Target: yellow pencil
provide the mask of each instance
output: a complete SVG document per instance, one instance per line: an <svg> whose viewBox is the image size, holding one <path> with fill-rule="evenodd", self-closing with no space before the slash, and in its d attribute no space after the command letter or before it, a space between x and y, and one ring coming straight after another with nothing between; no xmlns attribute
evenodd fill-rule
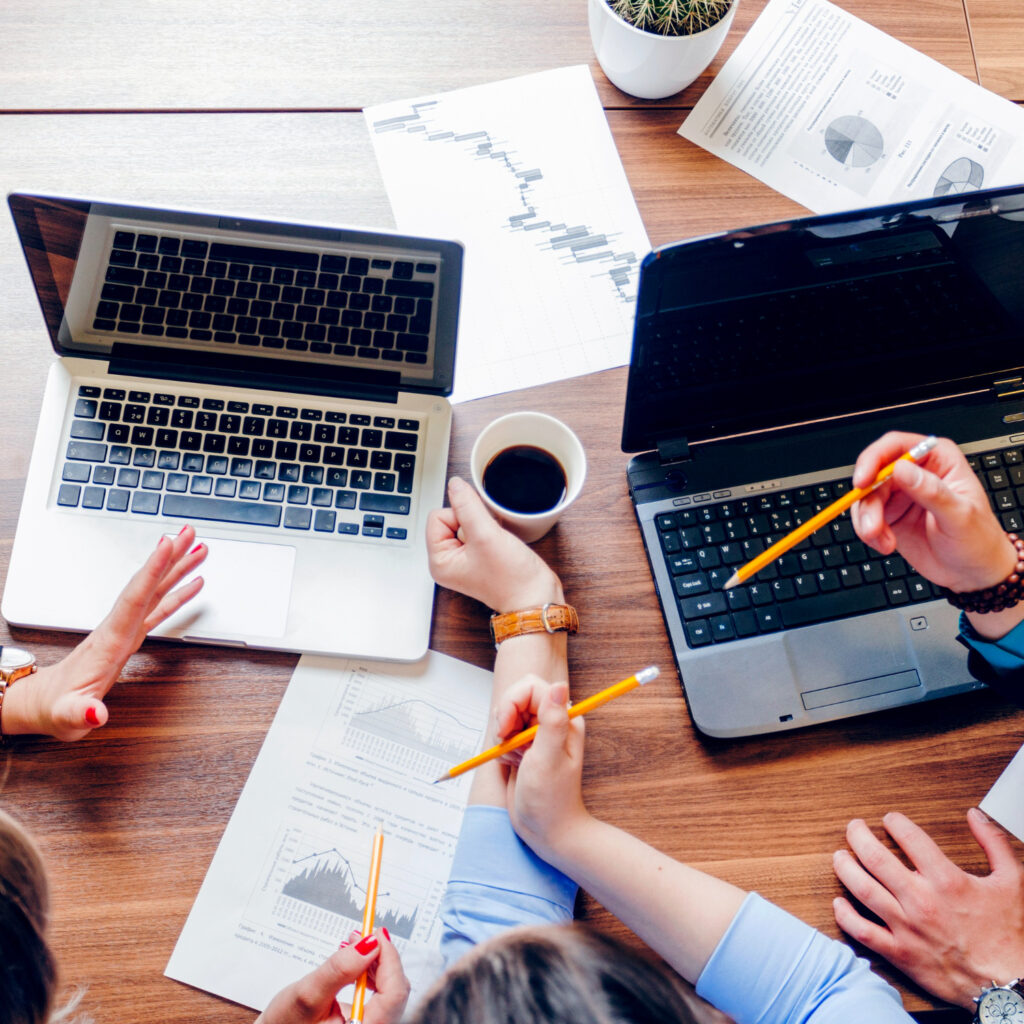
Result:
<svg viewBox="0 0 1024 1024"><path fill-rule="evenodd" d="M891 476L898 461L907 460L918 462L937 444L937 437L929 436L893 462L881 469L872 484L864 488L854 488L737 570L724 585L723 589L727 590L744 582L822 527L835 519L859 500L876 489Z"/></svg>
<svg viewBox="0 0 1024 1024"><path fill-rule="evenodd" d="M586 713L607 702L628 692L636 687L645 685L658 677L659 671L658 667L650 666L594 695L583 700L569 709L569 717L573 718ZM435 784L458 776L520 747L533 740L538 727L534 725L502 742L449 769L445 774L435 780Z"/></svg>
<svg viewBox="0 0 1024 1024"><path fill-rule="evenodd" d="M362 924L362 934L364 938L374 932L375 909L381 866L383 841L384 837L382 825L378 824L373 843L370 870L366 893L366 899ZM365 1002L367 983L367 975L365 971L357 980L352 1006L351 1022L362 1022Z"/></svg>

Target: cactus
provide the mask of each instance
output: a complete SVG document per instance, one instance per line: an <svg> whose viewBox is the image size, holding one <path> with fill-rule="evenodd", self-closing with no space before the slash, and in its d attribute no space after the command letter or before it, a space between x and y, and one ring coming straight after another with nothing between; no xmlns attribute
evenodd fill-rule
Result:
<svg viewBox="0 0 1024 1024"><path fill-rule="evenodd" d="M641 30L670 36L689 35L700 32L717 23L728 11L735 0L607 0L613 12L625 21Z"/></svg>

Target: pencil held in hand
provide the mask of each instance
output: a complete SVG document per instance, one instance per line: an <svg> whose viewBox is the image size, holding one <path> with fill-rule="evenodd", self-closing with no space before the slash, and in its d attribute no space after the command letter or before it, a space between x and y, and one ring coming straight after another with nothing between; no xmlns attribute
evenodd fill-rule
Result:
<svg viewBox="0 0 1024 1024"><path fill-rule="evenodd" d="M378 825L372 848L370 870L366 893L366 899L362 924L362 934L364 938L372 934L374 927L376 901L379 883L382 856L383 838L383 827ZM351 1022L362 1022L368 981L365 971L357 981L353 1000Z"/></svg>
<svg viewBox="0 0 1024 1024"><path fill-rule="evenodd" d="M642 686L656 679L661 671L656 667L650 666L594 695L585 699L571 707L568 712L570 719L582 715L638 686ZM537 731L537 726L533 725L508 739L453 767L435 781L435 783L456 777L483 764L495 759L532 741Z"/></svg>
<svg viewBox="0 0 1024 1024"><path fill-rule="evenodd" d="M863 488L854 488L737 570L722 588L727 590L744 582L818 530L839 516L859 500L879 487L891 476L897 463L902 460L918 462L937 444L936 436L929 436L920 442L898 459L881 469L872 484Z"/></svg>

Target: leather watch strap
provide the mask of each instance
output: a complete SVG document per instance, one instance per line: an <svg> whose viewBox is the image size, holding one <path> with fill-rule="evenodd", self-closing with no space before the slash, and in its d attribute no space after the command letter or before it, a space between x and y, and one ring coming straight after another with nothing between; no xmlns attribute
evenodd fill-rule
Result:
<svg viewBox="0 0 1024 1024"><path fill-rule="evenodd" d="M579 625L578 614L573 606L562 604L548 603L542 606L518 611L492 615L490 621L491 634L496 646L512 637L527 634L545 632L552 634L563 630L573 635L578 632Z"/></svg>

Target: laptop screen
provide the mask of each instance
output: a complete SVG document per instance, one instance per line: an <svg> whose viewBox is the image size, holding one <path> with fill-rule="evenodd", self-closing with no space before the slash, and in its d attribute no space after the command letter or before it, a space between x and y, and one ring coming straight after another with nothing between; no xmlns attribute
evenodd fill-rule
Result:
<svg viewBox="0 0 1024 1024"><path fill-rule="evenodd" d="M409 390L448 395L452 389L463 248L454 242L357 229L343 229L163 210L55 197L12 194L8 199L54 348L61 354L126 360L137 372L147 363L253 373L325 383L326 390L344 390L345 383L368 390Z"/></svg>
<svg viewBox="0 0 1024 1024"><path fill-rule="evenodd" d="M650 450L665 440L700 440L864 411L987 387L994 377L1024 366L1024 189L1004 189L772 224L666 246L650 254L642 266L622 442L624 452Z"/></svg>

